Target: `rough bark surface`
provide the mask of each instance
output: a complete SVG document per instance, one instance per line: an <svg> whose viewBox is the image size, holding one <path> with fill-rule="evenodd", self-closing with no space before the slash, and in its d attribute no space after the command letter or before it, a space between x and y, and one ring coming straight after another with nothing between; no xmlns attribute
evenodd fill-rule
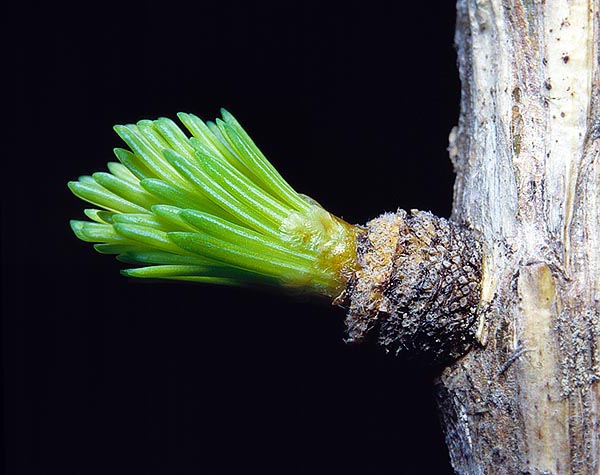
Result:
<svg viewBox="0 0 600 475"><path fill-rule="evenodd" d="M437 382L438 397L452 463L459 474L599 474L600 422L600 104L598 51L599 41L598 0L458 0L456 39L462 88L461 117L450 138L450 153L456 172L453 220L472 224L481 237L484 260L482 291L483 307L478 334L480 346L444 370Z"/></svg>

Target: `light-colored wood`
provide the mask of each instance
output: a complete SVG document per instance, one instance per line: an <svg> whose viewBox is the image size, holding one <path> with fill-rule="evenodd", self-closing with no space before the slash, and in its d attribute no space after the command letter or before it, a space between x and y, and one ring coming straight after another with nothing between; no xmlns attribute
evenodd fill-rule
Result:
<svg viewBox="0 0 600 475"><path fill-rule="evenodd" d="M450 134L450 153L457 175L452 219L470 223L480 235L484 254L483 303L478 335L480 346L443 371L437 382L438 397L453 466L459 474L548 474L600 474L600 119L599 25L598 0L458 0L456 40L462 88L460 124Z"/></svg>

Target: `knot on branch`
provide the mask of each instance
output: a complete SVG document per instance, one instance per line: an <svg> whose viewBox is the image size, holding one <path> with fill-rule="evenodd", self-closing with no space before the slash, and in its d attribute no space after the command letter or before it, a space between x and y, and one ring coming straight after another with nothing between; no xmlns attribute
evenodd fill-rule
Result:
<svg viewBox="0 0 600 475"><path fill-rule="evenodd" d="M470 229L426 212L413 210L409 213L401 209L395 213L387 213L367 223L367 231L358 238L357 249L359 267L349 282L344 296L349 308L346 322L349 341L359 341L371 334L375 335L379 344L390 350L424 358L433 363L445 363L463 355L474 341L478 305L480 300L482 256L481 247Z"/></svg>

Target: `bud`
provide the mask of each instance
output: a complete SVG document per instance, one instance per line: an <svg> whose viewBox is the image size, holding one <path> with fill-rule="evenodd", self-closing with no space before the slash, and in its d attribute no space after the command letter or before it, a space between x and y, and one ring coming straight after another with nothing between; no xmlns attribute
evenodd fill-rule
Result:
<svg viewBox="0 0 600 475"><path fill-rule="evenodd" d="M399 352L404 351L436 363L454 359L464 354L474 341L477 313L481 290L481 247L470 229L426 212L413 210L409 213L400 209L395 213L386 213L368 223L366 232L359 237L357 245L358 267L342 298L350 308L346 321L350 341L359 341L374 333L379 343L389 350Z"/></svg>

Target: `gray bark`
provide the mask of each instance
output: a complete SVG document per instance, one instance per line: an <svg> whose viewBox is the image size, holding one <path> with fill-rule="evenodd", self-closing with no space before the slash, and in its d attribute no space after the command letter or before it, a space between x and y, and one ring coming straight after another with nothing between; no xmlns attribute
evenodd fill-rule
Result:
<svg viewBox="0 0 600 475"><path fill-rule="evenodd" d="M599 21L597 0L458 0L456 38L462 89L461 113L458 126L451 133L449 150L456 172L453 220L469 222L479 234L484 256L481 305L477 331L479 346L444 370L437 382L438 398L453 467L460 474L597 474L600 470L600 382L600 114Z"/></svg>

